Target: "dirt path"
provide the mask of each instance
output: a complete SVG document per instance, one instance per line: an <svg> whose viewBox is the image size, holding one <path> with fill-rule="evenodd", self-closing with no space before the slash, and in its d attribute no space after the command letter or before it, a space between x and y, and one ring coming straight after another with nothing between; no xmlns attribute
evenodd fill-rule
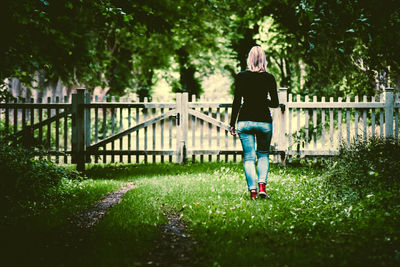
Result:
<svg viewBox="0 0 400 267"><path fill-rule="evenodd" d="M148 265L161 266L185 266L192 265L191 258L191 253L196 242L192 240L189 234L187 234L185 225L180 219L179 214L172 213L168 215L168 222L162 226L160 239L156 241L152 250L149 254ZM79 236L80 238L78 243L82 243L86 239L84 236L89 233L93 226L100 221L111 207L121 202L122 198L127 192L136 186L130 182L117 191L108 194L99 202L89 209L79 214L70 220L73 226L78 228ZM66 244L68 246L73 243L72 240ZM76 230L69 232L77 234Z"/></svg>
<svg viewBox="0 0 400 267"><path fill-rule="evenodd" d="M114 192L108 194L99 202L89 209L76 216L75 218L71 219L74 225L78 226L80 228L84 229L88 229L92 227L99 221L103 218L106 212L113 206L121 202L122 198L128 191L132 190L135 186L132 182L128 182L125 186Z"/></svg>
<svg viewBox="0 0 400 267"><path fill-rule="evenodd" d="M170 214L168 217L168 223L163 226L162 233L160 238L154 246L153 250L154 251L150 252L148 264L158 266L185 266L192 265L191 260L190 254L193 252L193 248L196 242L191 239L190 235L186 233L186 227L177 214Z"/></svg>

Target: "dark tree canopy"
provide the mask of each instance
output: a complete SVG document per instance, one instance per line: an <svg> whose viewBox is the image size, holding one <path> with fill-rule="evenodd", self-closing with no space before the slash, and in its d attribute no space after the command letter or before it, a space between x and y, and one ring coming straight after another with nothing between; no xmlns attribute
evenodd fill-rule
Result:
<svg viewBox="0 0 400 267"><path fill-rule="evenodd" d="M45 83L59 80L68 85L86 85L89 89L96 86L109 87L111 94L123 94L127 88L133 88L141 97L150 96L156 79L155 70L173 70L179 73L180 79L171 78L169 81L174 91L186 91L198 95L202 92L201 77L208 75L218 68L229 76L246 67L246 56L252 46L258 44L265 48L270 70L276 76L281 86L288 87L294 93L337 96L362 94L375 95L379 86L400 86L400 2L395 0L353 0L290 0L286 1L272 0L257 2L245 0L117 0L88 1L74 0L41 0L19 1L4 0L0 13L2 41L0 45L0 79L16 77L28 85L39 73Z"/></svg>

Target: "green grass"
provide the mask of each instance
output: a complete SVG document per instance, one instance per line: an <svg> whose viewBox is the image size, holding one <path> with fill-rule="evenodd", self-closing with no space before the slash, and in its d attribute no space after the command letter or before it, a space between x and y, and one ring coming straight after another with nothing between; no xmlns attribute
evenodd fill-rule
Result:
<svg viewBox="0 0 400 267"><path fill-rule="evenodd" d="M325 185L324 169L316 166L290 166L286 168L272 164L267 189L272 199L250 201L241 163L217 163L189 164L184 166L168 163L151 165L92 165L86 173L90 180L82 183L82 189L75 187L75 197L63 203L56 203L54 209L49 209L37 218L37 223L30 225L23 221L14 230L26 229L24 233L39 229L18 252L25 253L34 246L34 239L46 234L41 241L42 247L50 242L49 247L29 252L30 258L43 257L46 262L77 266L145 266L150 259L148 255L159 238L168 213L177 213L187 226L188 233L197 243L192 255L193 265L204 266L320 266L357 265L395 266L400 264L400 202L398 190L377 192L362 199L356 199L350 194L337 195ZM133 181L137 187L125 195L122 202L112 208L104 219L91 231L74 235L67 249L64 244L51 244L65 240L47 236L63 233L64 220L68 214L83 209L107 192L115 189L125 181Z"/></svg>
<svg viewBox="0 0 400 267"><path fill-rule="evenodd" d="M287 167L272 166L268 186L271 200L250 201L240 164L207 163L182 166L172 164L133 166L122 165L94 168L88 172L92 178L109 176L118 179L135 181L137 188L127 194L121 204L113 208L109 214L98 226L92 234L91 245L97 247L87 252L92 255L84 260L83 264L113 263L120 265L143 265L149 259L147 255L160 233L161 227L166 221L165 213L178 212L187 225L189 233L197 242L193 258L194 264L207 266L214 265L287 266L331 265L397 265L400 261L400 251L398 222L400 217L399 198L392 195L378 194L357 202L350 196L338 197L329 192L322 177L324 170L320 168L306 167Z"/></svg>

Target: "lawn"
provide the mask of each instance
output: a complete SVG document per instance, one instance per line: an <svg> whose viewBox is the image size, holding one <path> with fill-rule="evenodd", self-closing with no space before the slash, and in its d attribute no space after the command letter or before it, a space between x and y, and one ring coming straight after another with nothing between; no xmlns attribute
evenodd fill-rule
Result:
<svg viewBox="0 0 400 267"><path fill-rule="evenodd" d="M184 166L168 163L151 165L100 165L89 167L87 174L89 179L83 182L91 186L83 187L67 203L56 203L53 209L47 209L40 215L33 216L38 223L32 224L21 221L15 229L30 229L22 232L36 231L24 239L20 234L16 240L24 243L18 253L28 255L23 262L42 263L53 265L96 266L133 266L148 265L151 261L149 253L160 238L161 232L169 214L177 214L186 226L187 235L195 242L190 258L194 266L320 266L357 265L398 266L400 262L400 231L399 227L400 207L399 194L377 192L359 200L351 194L339 195L330 190L324 182L324 169L316 165L294 165L290 166L272 165L267 188L272 199L250 200L240 163L192 163ZM111 208L103 220L89 231L77 232L66 237L62 234L69 229L63 221L68 215L84 209L107 192L117 189L126 181L133 181L137 187L126 194L121 203ZM35 239L41 236L39 247L34 247ZM62 242L70 242L67 246Z"/></svg>
<svg viewBox="0 0 400 267"><path fill-rule="evenodd" d="M124 264L145 264L148 259L147 254L157 237L157 229L166 221L165 214L177 213L186 224L190 235L197 243L192 259L195 265L247 266L352 265L397 265L400 261L399 230L397 226L399 219L399 202L378 194L370 196L362 201L354 201L351 195L338 197L329 192L323 181L324 169L313 166L294 166L285 168L281 166L272 165L268 186L268 191L272 199L251 201L247 192L241 165L233 163L227 164L209 163L185 166L167 165L145 166L131 169L121 166L114 178L135 181L137 188L127 194L121 204L113 208L107 217L98 226L93 235L93 243L97 248L94 256L89 258L101 262ZM108 168L96 168L91 170L93 176L109 172Z"/></svg>

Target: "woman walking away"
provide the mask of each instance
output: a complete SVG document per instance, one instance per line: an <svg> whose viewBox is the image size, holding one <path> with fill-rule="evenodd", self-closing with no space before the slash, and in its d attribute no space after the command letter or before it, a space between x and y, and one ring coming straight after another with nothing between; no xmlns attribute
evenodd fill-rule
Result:
<svg viewBox="0 0 400 267"><path fill-rule="evenodd" d="M230 124L230 131L231 135L239 134L243 149L244 161L244 172L246 177L251 199L257 199L257 181L258 183L260 197L265 198L269 198L265 190L269 169L269 152L273 129L272 123L272 119L269 108L275 108L279 106L279 102L277 94L277 87L275 79L273 75L267 72L265 54L261 47L255 45L250 51L247 60L248 70L240 72L236 77L235 82L235 88L232 112ZM237 119L237 128L234 127Z"/></svg>

